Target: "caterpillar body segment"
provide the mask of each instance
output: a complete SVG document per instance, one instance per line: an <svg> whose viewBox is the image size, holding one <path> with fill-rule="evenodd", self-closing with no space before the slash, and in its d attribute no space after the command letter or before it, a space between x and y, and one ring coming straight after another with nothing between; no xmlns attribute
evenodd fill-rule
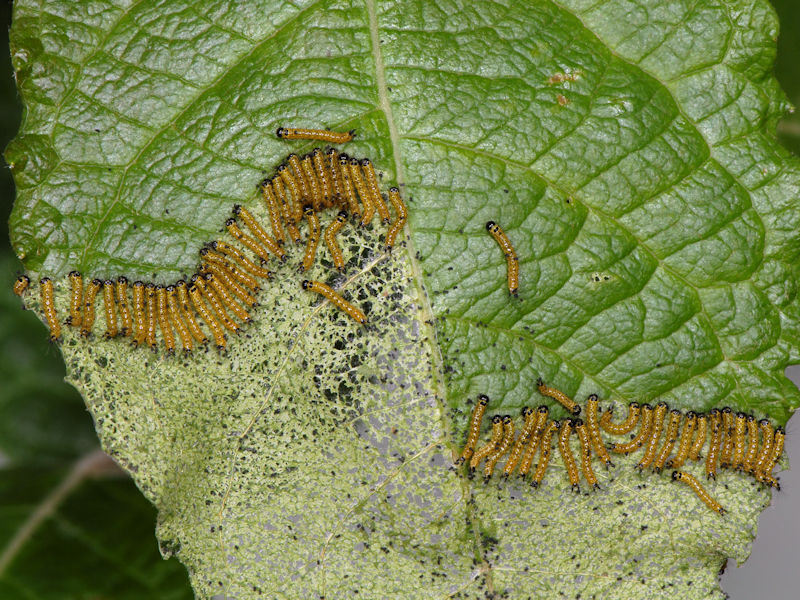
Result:
<svg viewBox="0 0 800 600"><path fill-rule="evenodd" d="M367 317L361 310L345 300L329 286L321 282L306 280L302 282L302 288L319 294L326 298L340 310L344 312L358 323L363 324L367 323Z"/></svg>

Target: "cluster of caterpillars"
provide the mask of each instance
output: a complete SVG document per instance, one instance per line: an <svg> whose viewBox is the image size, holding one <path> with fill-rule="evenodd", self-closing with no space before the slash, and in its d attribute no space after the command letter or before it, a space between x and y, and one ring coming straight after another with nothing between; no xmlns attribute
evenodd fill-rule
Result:
<svg viewBox="0 0 800 600"><path fill-rule="evenodd" d="M489 481L501 459L506 457L501 476L507 478L516 471L523 480L530 475L533 488L540 485L548 468L555 440L573 490L579 493L581 476L592 489L600 488L592 464L594 457L607 467L613 465L611 453L630 454L641 451L642 455L635 468L641 471L648 469L660 474L664 468L673 470L672 479L687 484L708 507L721 515L726 512L693 475L679 469L689 461L704 461L707 479L716 479L718 468L729 469L750 475L763 484L780 489L772 472L783 452L785 436L784 428L774 428L766 418L756 422L755 417L729 408L713 409L706 414L689 411L684 414L662 402L653 407L647 404L630 403L627 416L621 423L614 422L612 409L602 411L596 394L589 395L585 405L585 421L577 417L583 408L560 391L538 380L540 394L558 400L574 417L561 421L549 419L549 408L545 406L522 408L522 428L517 436L514 420L510 415L494 415L491 420L491 438L479 447L482 424L490 398L480 395L470 418L466 443L456 464L467 463L470 478L483 462L484 479ZM580 469L570 446L570 438L574 432L578 438L580 446ZM536 453L540 456L534 468Z"/></svg>
<svg viewBox="0 0 800 600"><path fill-rule="evenodd" d="M156 352L160 338L168 354L174 354L178 346L186 353L207 344L209 331L219 351L227 349L227 332L240 333L243 324L252 322L248 310L257 305L257 293L273 273L265 266L270 260L287 261L285 246L287 236L293 243L303 244L302 228L306 229L305 249L298 272L308 271L314 263L320 238L324 238L334 266L340 272L344 272L346 263L336 238L350 216L360 226L369 226L377 213L383 224L389 226L385 239L385 250L390 253L407 220L407 210L397 187L389 188L388 200L394 211L394 220L380 189L377 175L371 160L352 158L334 148L316 149L303 157L291 153L273 176L262 181L258 186L269 215L269 230L244 206L236 205L224 225L232 240L219 239L202 246L198 270L191 278L166 285L136 281L131 285L125 276L115 279L88 279L75 270L69 274L70 296L70 313L64 323L80 329L82 337L92 337L98 296L102 296L106 325L105 338L130 337L135 347L147 346ZM304 280L301 284L303 289L320 294L360 324L368 322L365 313L342 297L326 283ZM53 281L45 276L40 282L41 303L52 341L61 340L61 321L55 306ZM354 133L281 127L276 132L283 139L311 139L340 144L352 140ZM21 297L31 282L26 275L20 275L14 285L14 292ZM327 209L339 210L335 219L322 230L319 216Z"/></svg>

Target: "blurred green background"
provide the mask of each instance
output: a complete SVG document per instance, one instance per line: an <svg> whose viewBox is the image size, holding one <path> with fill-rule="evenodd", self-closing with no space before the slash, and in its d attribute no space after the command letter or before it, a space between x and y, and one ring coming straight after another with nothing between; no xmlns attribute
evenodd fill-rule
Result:
<svg viewBox="0 0 800 600"><path fill-rule="evenodd" d="M77 392L63 382L64 366L57 350L48 343L45 328L33 314L19 311L19 301L10 291L20 265L9 246L7 226L0 231L0 599L35 598L82 599L179 599L192 597L185 570L176 560L162 561L154 534L155 512L123 472L99 458L92 422ZM793 104L800 107L800 0L773 0L782 22L776 70L778 78ZM22 109L14 83L9 54L7 34L11 19L11 0L0 0L0 47L0 145L3 149L19 128ZM782 120L777 131L780 142L800 156L800 111ZM5 161L0 170L0 213L7 224L14 197L14 185Z"/></svg>

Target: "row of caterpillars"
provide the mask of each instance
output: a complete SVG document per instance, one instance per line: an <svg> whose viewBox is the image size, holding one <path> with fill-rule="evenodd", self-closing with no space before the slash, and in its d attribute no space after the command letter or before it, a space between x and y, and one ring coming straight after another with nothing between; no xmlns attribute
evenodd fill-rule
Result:
<svg viewBox="0 0 800 600"><path fill-rule="evenodd" d="M69 273L70 313L65 323L78 328L83 338L93 335L97 298L102 294L106 327L105 338L130 337L135 347L146 346L157 351L159 336L168 354L174 354L178 344L187 353L208 343L207 330L220 352L227 348L227 332L239 333L243 323L252 322L248 310L257 305L257 294L263 282L273 277L266 265L273 258L286 263L285 241L287 237L297 244L304 243L300 230L305 222L306 236L305 249L298 271L308 271L314 263L320 238L324 237L334 268L343 273L347 264L336 239L350 215L359 226L369 226L377 213L388 228L385 239L385 250L390 253L407 220L407 210L397 187L389 188L388 201L395 213L394 220L380 191L377 175L371 160L352 158L330 147L325 153L317 147L303 158L291 153L272 178L265 179L258 186L268 211L271 232L244 206L236 205L224 225L233 240L217 240L205 245L200 251L201 262L196 273L189 279L165 285L137 281L130 285L127 278L85 281L80 272ZM360 324L367 323L367 315L323 282L304 280L301 284L303 289L320 294ZM61 322L55 307L53 281L46 276L40 280L41 303L52 341L61 340ZM277 136L287 139L321 139L327 141L350 141L352 133L280 128ZM322 233L319 215L329 208L340 211ZM30 278L21 274L14 284L14 292L22 297L28 287ZM305 137L281 134L285 132L311 133Z"/></svg>
<svg viewBox="0 0 800 600"><path fill-rule="evenodd" d="M713 409L706 414L671 409L663 401L654 407L648 404L630 403L627 416L622 422L614 423L612 409L602 411L596 394L589 395L585 407L585 422L577 417L583 408L561 391L547 385L540 379L537 383L539 392L560 402L575 417L561 421L549 419L549 408L543 405L536 410L526 407L522 409L522 429L517 437L513 418L509 415L494 415L491 420L491 437L485 444L478 446L484 415L490 400L486 395L480 395L470 418L466 443L456 464L467 463L470 478L484 462L484 480L490 480L499 461L508 454L501 473L506 478L516 471L523 480L533 471L531 483L534 488L540 486L548 467L555 438L572 488L579 493L581 473L589 487L600 489L592 464L595 455L606 467L613 466L610 453L631 454L640 450L644 453L635 468L641 471L650 469L659 474L664 468L673 469L672 479L686 483L708 507L721 515L726 512L693 475L679 469L688 461L704 461L707 479L716 479L718 467L749 474L762 484L780 489L779 482L771 473L783 453L785 436L784 428L774 428L766 418L757 422L754 416L739 412L734 414L731 408ZM569 439L574 431L580 442L580 470L572 452ZM617 437L628 436L628 440L606 442L604 434ZM539 461L532 467L538 451Z"/></svg>

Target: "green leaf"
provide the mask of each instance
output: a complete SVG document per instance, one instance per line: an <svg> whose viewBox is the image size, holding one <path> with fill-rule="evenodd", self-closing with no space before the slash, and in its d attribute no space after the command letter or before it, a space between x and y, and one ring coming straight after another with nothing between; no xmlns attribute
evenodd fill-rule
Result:
<svg viewBox="0 0 800 600"><path fill-rule="evenodd" d="M29 270L58 277L57 309L66 315L68 271L169 282L192 273L200 245L216 236L233 203L245 203L265 219L253 187L291 152L311 147L274 138L275 127L288 124L358 130L346 152L371 158L384 173L383 185L400 184L409 203L408 243L388 259L379 253L382 231L345 228L344 245L352 264L341 290L369 313L370 327L362 328L301 290L294 268L303 249L296 248L261 297L254 321L223 357L210 351L179 359L132 349L117 340L85 340L66 330L62 347L70 380L84 395L105 449L128 470L158 510L161 551L185 562L199 597L404 597L571 595L631 598L720 597L716 574L724 557L746 558L757 515L770 496L741 475L724 473L711 491L730 511L722 520L667 477L634 475L627 459L600 478L605 490L575 497L568 489L559 460L538 493L518 484L471 483L449 467L477 393L490 394L492 415L543 402L533 390L537 376L579 398L596 391L606 403L663 400L675 408L700 410L727 405L785 423L800 397L782 370L800 356L797 292L799 164L775 143L774 126L788 105L771 74L778 23L767 2L583 1L500 3L367 2L363 4L247 2L78 3L16 3L12 51L28 117L7 154L20 192L11 221L12 243ZM508 297L503 257L483 226L491 218L506 229L521 259L520 300ZM324 260L307 277L331 278ZM40 310L34 293L26 304Z"/></svg>

